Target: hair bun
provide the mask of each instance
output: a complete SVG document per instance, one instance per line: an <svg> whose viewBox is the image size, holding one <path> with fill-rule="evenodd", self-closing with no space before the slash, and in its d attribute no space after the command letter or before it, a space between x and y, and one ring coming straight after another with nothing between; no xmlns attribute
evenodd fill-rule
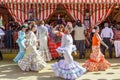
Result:
<svg viewBox="0 0 120 80"><path fill-rule="evenodd" d="M96 30L99 30L99 26L96 26L92 29Z"/></svg>

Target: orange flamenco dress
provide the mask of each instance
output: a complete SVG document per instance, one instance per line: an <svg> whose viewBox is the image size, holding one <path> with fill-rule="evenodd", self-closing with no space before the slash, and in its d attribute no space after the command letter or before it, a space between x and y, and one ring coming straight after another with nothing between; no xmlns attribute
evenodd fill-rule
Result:
<svg viewBox="0 0 120 80"><path fill-rule="evenodd" d="M89 71L104 71L109 67L110 67L111 64L106 60L105 59L103 54L101 53L100 48L100 41L94 33L94 35L92 39L92 52L89 59L83 64L83 67L87 69Z"/></svg>

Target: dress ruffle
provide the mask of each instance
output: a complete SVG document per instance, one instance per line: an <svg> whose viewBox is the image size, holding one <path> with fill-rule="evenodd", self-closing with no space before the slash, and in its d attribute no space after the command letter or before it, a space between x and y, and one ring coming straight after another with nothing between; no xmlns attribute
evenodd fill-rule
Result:
<svg viewBox="0 0 120 80"><path fill-rule="evenodd" d="M82 67L79 66L79 63L75 62L68 64L66 64L64 60L59 60L61 61L57 62L51 66L56 75L65 79L76 79L76 78L81 76L82 75L86 72L86 69Z"/></svg>
<svg viewBox="0 0 120 80"><path fill-rule="evenodd" d="M42 69L46 66L46 63L41 56L39 51L37 52L32 52L24 57L24 58L18 61L18 66L24 71L31 71L29 70L34 71L38 71Z"/></svg>
<svg viewBox="0 0 120 80"><path fill-rule="evenodd" d="M103 54L101 53L99 45L98 47L96 46L97 47L93 47L93 53L91 53L90 58L84 63L83 67L87 69L89 71L104 71L109 67L110 67L111 64L106 60L105 59Z"/></svg>
<svg viewBox="0 0 120 80"><path fill-rule="evenodd" d="M49 37L48 40L48 47L52 58L54 59L59 57L59 55L57 51L56 50L57 46L56 43L55 43L51 40L53 39Z"/></svg>
<svg viewBox="0 0 120 80"><path fill-rule="evenodd" d="M59 47L55 50L59 53L65 53L66 49L65 47ZM74 45L72 45L72 52L75 51L76 51L76 46Z"/></svg>

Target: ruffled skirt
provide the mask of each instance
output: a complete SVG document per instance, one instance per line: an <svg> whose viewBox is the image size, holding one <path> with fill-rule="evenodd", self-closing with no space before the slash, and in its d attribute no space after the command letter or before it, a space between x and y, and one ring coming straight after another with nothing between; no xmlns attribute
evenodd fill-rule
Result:
<svg viewBox="0 0 120 80"><path fill-rule="evenodd" d="M59 55L57 51L56 50L57 46L56 43L53 42L51 38L48 38L48 47L52 58L54 59L59 57Z"/></svg>
<svg viewBox="0 0 120 80"><path fill-rule="evenodd" d="M42 69L46 66L46 62L44 60L41 56L39 51L36 51L32 52L24 57L24 58L18 61L18 66L24 71L38 71Z"/></svg>
<svg viewBox="0 0 120 80"><path fill-rule="evenodd" d="M73 79L77 79L76 78L81 76L82 75L86 72L86 69L82 67L79 66L79 63L75 62L68 64L66 64L64 60L59 60L61 61L57 62L51 66L56 75L57 76L58 76L65 79L71 79L69 80Z"/></svg>
<svg viewBox="0 0 120 80"><path fill-rule="evenodd" d="M66 53L66 47L59 47L55 50L59 53ZM74 51L76 51L76 46L74 45L70 45L72 46L68 47L69 51L71 51L71 53Z"/></svg>
<svg viewBox="0 0 120 80"><path fill-rule="evenodd" d="M106 60L105 59L103 54L101 53L100 48L101 47L97 46L92 48L93 49L93 53L91 53L90 58L84 63L83 67L87 69L89 71L104 71L108 68L109 68L111 64Z"/></svg>

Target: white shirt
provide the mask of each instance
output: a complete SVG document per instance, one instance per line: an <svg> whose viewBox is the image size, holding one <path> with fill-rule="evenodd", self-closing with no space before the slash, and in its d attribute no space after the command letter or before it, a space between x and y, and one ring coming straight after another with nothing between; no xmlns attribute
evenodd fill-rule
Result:
<svg viewBox="0 0 120 80"><path fill-rule="evenodd" d="M0 30L0 36L4 36L5 34L3 30L1 28Z"/></svg>
<svg viewBox="0 0 120 80"><path fill-rule="evenodd" d="M0 40L2 35L3 37L5 34L3 30L1 28L0 30Z"/></svg>
<svg viewBox="0 0 120 80"><path fill-rule="evenodd" d="M75 33L74 34L74 39L77 40L85 40L85 35L84 34L85 28L82 24L82 27L78 27L77 24L74 29Z"/></svg>
<svg viewBox="0 0 120 80"><path fill-rule="evenodd" d="M109 38L113 39L113 35L114 36L113 32L111 28L105 27L106 28L102 29L101 33L101 37L102 39L105 38Z"/></svg>
<svg viewBox="0 0 120 80"><path fill-rule="evenodd" d="M38 40L44 39L47 40L48 32L47 26L46 28L44 25L40 25L42 26L38 26L36 35Z"/></svg>

